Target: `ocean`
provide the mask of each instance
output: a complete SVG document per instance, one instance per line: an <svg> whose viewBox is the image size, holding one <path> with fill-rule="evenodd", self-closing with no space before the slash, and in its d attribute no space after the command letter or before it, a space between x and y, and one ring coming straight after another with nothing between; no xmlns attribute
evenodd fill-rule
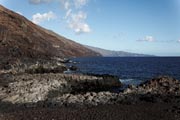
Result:
<svg viewBox="0 0 180 120"><path fill-rule="evenodd" d="M180 57L94 57L90 58L74 58L73 61L77 62L76 65L79 69L76 73L81 73L88 74L86 73L93 74L107 74L114 75L118 76L120 81L125 84L132 84L137 85L143 82L144 81L149 80L155 77L164 75L173 77L180 80Z"/></svg>

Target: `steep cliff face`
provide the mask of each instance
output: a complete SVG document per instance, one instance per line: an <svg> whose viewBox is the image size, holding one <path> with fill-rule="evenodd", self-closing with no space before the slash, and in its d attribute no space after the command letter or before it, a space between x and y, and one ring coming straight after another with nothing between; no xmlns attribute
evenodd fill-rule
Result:
<svg viewBox="0 0 180 120"><path fill-rule="evenodd" d="M93 51L77 43L60 36L54 33L34 24L28 20L24 17L12 11L7 9L0 5L0 57L12 57L25 58L23 57L32 58L41 58L62 57L70 57L99 56L100 54Z"/></svg>

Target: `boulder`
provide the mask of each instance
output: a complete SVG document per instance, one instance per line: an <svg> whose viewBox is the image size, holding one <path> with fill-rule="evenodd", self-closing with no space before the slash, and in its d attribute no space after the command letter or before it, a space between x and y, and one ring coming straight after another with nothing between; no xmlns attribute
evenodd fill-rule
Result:
<svg viewBox="0 0 180 120"><path fill-rule="evenodd" d="M73 65L69 67L69 70L73 71L77 71L79 69L75 66Z"/></svg>

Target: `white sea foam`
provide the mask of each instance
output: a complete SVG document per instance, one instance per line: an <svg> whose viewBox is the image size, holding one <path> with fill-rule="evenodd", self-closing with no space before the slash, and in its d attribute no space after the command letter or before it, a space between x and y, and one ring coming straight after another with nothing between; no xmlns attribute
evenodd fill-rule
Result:
<svg viewBox="0 0 180 120"><path fill-rule="evenodd" d="M137 79L128 78L126 79L119 79L120 82L127 85L130 84L137 85L141 83L142 83L142 81Z"/></svg>

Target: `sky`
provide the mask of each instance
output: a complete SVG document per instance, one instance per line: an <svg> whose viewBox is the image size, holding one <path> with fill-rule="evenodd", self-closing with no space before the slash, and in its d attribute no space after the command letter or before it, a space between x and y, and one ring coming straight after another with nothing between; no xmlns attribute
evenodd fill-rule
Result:
<svg viewBox="0 0 180 120"><path fill-rule="evenodd" d="M180 56L180 0L0 0L0 4L24 16L36 24L51 30L65 37L75 41L82 44L98 47L111 50L132 52L137 53L149 54L161 56Z"/></svg>

